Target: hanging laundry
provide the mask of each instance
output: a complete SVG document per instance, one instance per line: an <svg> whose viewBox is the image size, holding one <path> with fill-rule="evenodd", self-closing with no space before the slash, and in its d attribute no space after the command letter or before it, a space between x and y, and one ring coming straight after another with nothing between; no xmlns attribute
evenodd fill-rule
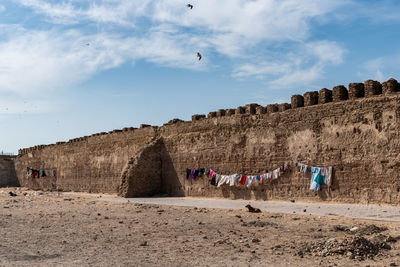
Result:
<svg viewBox="0 0 400 267"><path fill-rule="evenodd" d="M278 168L274 170L272 175L272 179L276 179L280 177L280 168Z"/></svg>
<svg viewBox="0 0 400 267"><path fill-rule="evenodd" d="M237 182L238 180L238 176L240 180L240 175L238 174L232 174L234 175L230 175L229 178L229 184L230 186L234 186Z"/></svg>
<svg viewBox="0 0 400 267"><path fill-rule="evenodd" d="M269 179L271 179L271 173L269 172L264 174L263 175L263 180L265 181Z"/></svg>
<svg viewBox="0 0 400 267"><path fill-rule="evenodd" d="M256 176L247 176L246 183L246 187L249 187L254 184L256 180Z"/></svg>
<svg viewBox="0 0 400 267"><path fill-rule="evenodd" d="M248 176L240 174L222 175L216 173L213 169L209 168L191 169L186 169L186 178L192 177L193 180L198 177L202 177L204 174L209 175L210 179L210 184L214 185L219 187L225 184L229 184L231 186L238 184L245 185L249 187L253 185L263 184L263 181L270 179L278 179L281 175L288 167L286 162L279 167L267 173L255 175Z"/></svg>
<svg viewBox="0 0 400 267"><path fill-rule="evenodd" d="M205 172L205 168L201 168L203 169L199 169L198 172L198 177L202 177L203 176Z"/></svg>
<svg viewBox="0 0 400 267"><path fill-rule="evenodd" d="M228 176L226 175L220 175L220 180L219 178L217 187L219 187L224 184L228 182L226 181L230 182L228 180Z"/></svg>
<svg viewBox="0 0 400 267"><path fill-rule="evenodd" d="M247 179L246 175L242 175L241 177L240 184L245 185L246 183L246 179Z"/></svg>
<svg viewBox="0 0 400 267"><path fill-rule="evenodd" d="M300 172L307 173L308 167L308 165L300 163L296 163L296 166L300 167Z"/></svg>
<svg viewBox="0 0 400 267"><path fill-rule="evenodd" d="M330 187L332 183L332 167L326 167L325 170L325 182L328 187Z"/></svg>
<svg viewBox="0 0 400 267"><path fill-rule="evenodd" d="M320 185L322 180L321 175L321 169L317 167L312 167L311 170L311 177L310 186L310 190L319 191L320 189Z"/></svg>
<svg viewBox="0 0 400 267"><path fill-rule="evenodd" d="M210 177L214 177L215 175L215 171L211 169L210 168L210 173L209 171Z"/></svg>
<svg viewBox="0 0 400 267"><path fill-rule="evenodd" d="M307 173L308 169L308 165L303 165L303 170L302 171L303 173Z"/></svg>
<svg viewBox="0 0 400 267"><path fill-rule="evenodd" d="M241 174L237 174L235 181L235 184L240 184L240 183L242 176Z"/></svg>
<svg viewBox="0 0 400 267"><path fill-rule="evenodd" d="M31 171L33 170L28 167L27 169L26 176L28 177L32 177L33 172Z"/></svg>
<svg viewBox="0 0 400 267"><path fill-rule="evenodd" d="M216 181L216 185L218 185L221 178L221 175L219 174L215 174Z"/></svg>
<svg viewBox="0 0 400 267"><path fill-rule="evenodd" d="M210 181L210 184L216 186L216 178L214 175Z"/></svg>

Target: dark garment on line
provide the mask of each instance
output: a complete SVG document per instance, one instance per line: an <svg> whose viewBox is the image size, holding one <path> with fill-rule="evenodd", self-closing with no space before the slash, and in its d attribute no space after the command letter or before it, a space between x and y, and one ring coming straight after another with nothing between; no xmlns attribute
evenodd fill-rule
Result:
<svg viewBox="0 0 400 267"><path fill-rule="evenodd" d="M210 184L216 186L216 178L215 174L211 180L210 179Z"/></svg>

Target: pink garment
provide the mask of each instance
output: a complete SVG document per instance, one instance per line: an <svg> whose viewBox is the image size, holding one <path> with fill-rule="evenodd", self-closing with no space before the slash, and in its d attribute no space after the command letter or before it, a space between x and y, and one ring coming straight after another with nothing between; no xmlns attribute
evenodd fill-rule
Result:
<svg viewBox="0 0 400 267"><path fill-rule="evenodd" d="M210 176L213 177L214 177L215 173L216 174L211 168L210 171Z"/></svg>

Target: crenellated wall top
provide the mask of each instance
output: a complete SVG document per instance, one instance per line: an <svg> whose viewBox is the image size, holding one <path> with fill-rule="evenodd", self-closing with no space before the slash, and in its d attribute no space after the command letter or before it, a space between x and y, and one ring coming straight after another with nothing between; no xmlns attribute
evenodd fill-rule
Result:
<svg viewBox="0 0 400 267"><path fill-rule="evenodd" d="M390 95L400 93L400 84L392 78L382 83L372 80L367 80L362 83L350 83L347 88L343 85L334 86L332 90L324 88L318 91L310 91L306 92L302 95L298 94L291 96L291 103L271 104L264 106L254 103L240 106L235 109L220 109L217 111L209 112L208 115L202 114L198 114L192 115L191 122L196 121L221 117L243 115L267 115L292 109L325 104L332 102L338 102L363 98L374 97L381 95ZM107 132L103 132L97 133L87 136L71 139L67 142L63 141L48 145L38 145L33 147L20 149L18 154L22 155L51 146L67 145L73 143L79 143L87 141L90 138L94 138L107 135L122 134L127 132L138 131L148 128L156 129L159 127L145 124L141 124L140 128L128 127L121 129L117 129ZM161 126L182 123L190 123L176 118Z"/></svg>

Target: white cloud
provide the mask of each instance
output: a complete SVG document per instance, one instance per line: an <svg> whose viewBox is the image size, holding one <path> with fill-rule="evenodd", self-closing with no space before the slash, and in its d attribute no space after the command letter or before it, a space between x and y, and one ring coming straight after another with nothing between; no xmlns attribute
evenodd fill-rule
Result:
<svg viewBox="0 0 400 267"><path fill-rule="evenodd" d="M114 23L119 25L134 26L134 22L137 17L143 16L150 1L146 0L134 1L118 1L106 0L94 2L86 0L80 1L71 0L60 3L51 3L51 1L41 0L18 0L16 3L32 9L35 13L44 15L50 19L53 23L62 24L75 24L89 21L101 23Z"/></svg>
<svg viewBox="0 0 400 267"><path fill-rule="evenodd" d="M13 34L8 41L0 44L0 90L5 91L13 91L23 93L39 90L39 91L60 88L83 80L98 70L105 69L116 66L122 61L121 57L115 55L112 50L103 49L98 51L84 45L93 38L82 37L78 32L72 31L68 31L61 34L59 32L33 31L22 31ZM107 48L107 43L100 38L98 38L99 45Z"/></svg>
<svg viewBox="0 0 400 267"><path fill-rule="evenodd" d="M6 9L5 6L0 4L0 12L6 11L4 10Z"/></svg>
<svg viewBox="0 0 400 267"><path fill-rule="evenodd" d="M37 113L44 113L48 112L54 108L54 101L49 101L49 98L40 96L36 97L28 97L24 98L14 94L8 95L2 95L0 102L0 114L19 114L24 115L22 114Z"/></svg>
<svg viewBox="0 0 400 267"><path fill-rule="evenodd" d="M195 54L184 45L195 41L186 41L187 35L157 29L153 29L146 35L141 38L129 37L116 34L102 33L86 35L74 30L70 30L62 32L56 31L30 31L20 28L12 33L7 33L10 35L7 41L0 44L0 91L11 91L25 94L30 92L54 90L71 86L87 79L99 71L117 67L124 63L141 59L158 64L180 68L195 69L201 69L207 61L196 62Z"/></svg>
<svg viewBox="0 0 400 267"><path fill-rule="evenodd" d="M0 91L26 92L40 90L50 90L62 87L67 87L88 79L98 72L107 69L117 67L124 63L145 60L162 66L200 70L213 65L210 59L214 54L225 56L235 61L236 66L232 75L237 78L255 77L261 79L269 78L271 82L301 78L305 81L315 79L328 64L340 64L343 59L343 50L337 43L322 41L306 42L310 36L310 21L327 15L343 5L343 0L320 1L310 0L205 0L194 2L195 7L192 11L186 8L186 0L102 0L98 1L86 0L67 0L60 2L48 0L14 0L18 4L31 9L48 23L50 30L32 29L27 25L9 34L5 41L0 42ZM198 50L204 55L202 62L196 60L195 55ZM280 49L275 48L289 47L295 50ZM311 64L307 56L312 58ZM101 29L94 32L93 28Z"/></svg>
<svg viewBox="0 0 400 267"><path fill-rule="evenodd" d="M269 61L264 61L257 64L248 63L236 66L233 71L233 76L239 78L246 78L250 77L261 78L268 78L269 84L273 87L281 88L299 84L306 85L318 79L323 73L326 66L339 64L343 62L345 50L335 43L326 41L317 41L319 42L302 43L298 44L285 55L279 53L279 55L273 55Z"/></svg>
<svg viewBox="0 0 400 267"><path fill-rule="evenodd" d="M312 56L316 57L318 62L320 63L331 64L336 64L334 65L340 64L343 62L343 58L345 51L345 50L336 43L335 42L323 41L317 41L319 42L315 42L307 43L306 46L308 50L307 54L314 55Z"/></svg>
<svg viewBox="0 0 400 267"><path fill-rule="evenodd" d="M373 59L368 61L363 64L365 70L358 75L364 79L374 79L382 82L390 78L394 78L398 77L398 73L400 72L400 67L398 63L400 60L400 51L389 56L384 56Z"/></svg>
<svg viewBox="0 0 400 267"><path fill-rule="evenodd" d="M182 30L190 29L195 36L200 36L216 49L220 53L230 56L239 56L250 46L256 45L263 41L296 41L303 40L309 36L309 23L311 19L323 16L343 5L343 0L320 1L310 0L299 1L291 0L280 1L276 0L205 0L195 3L195 7L192 11L186 8L186 1L180 0L159 0L155 1L145 0L132 1L128 0L105 0L94 3L90 1L68 1L52 5L48 0L20 0L19 4L32 8L36 13L43 14L55 23L82 23L88 20L98 23L113 23L123 26L135 26L137 21L144 18L148 19L153 26L167 24L174 25Z"/></svg>

